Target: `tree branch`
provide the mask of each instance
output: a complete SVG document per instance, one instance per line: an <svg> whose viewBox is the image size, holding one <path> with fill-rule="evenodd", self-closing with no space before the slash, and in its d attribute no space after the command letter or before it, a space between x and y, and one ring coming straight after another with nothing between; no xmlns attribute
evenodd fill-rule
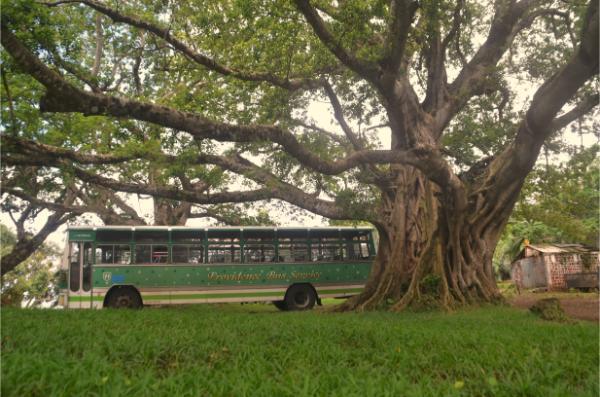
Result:
<svg viewBox="0 0 600 397"><path fill-rule="evenodd" d="M5 189L4 192L28 202L33 206L50 210L57 212L67 213L68 212L77 215L82 215L85 213L98 213L98 209L87 206L79 206L67 205L63 203L45 201L37 198L19 189L9 188L11 189Z"/></svg>
<svg viewBox="0 0 600 397"><path fill-rule="evenodd" d="M16 136L18 133L18 127L15 115L14 110L13 100L6 77L6 73L3 66L0 70L0 74L2 75L2 82L6 92L6 98L8 102L9 113L11 121L11 130L12 134Z"/></svg>
<svg viewBox="0 0 600 397"><path fill-rule="evenodd" d="M351 143L355 150L360 150L365 148L358 139L356 135L352 129L348 124L345 119L343 112L343 110L338 98L329 82L324 82L323 86L326 93L334 110L334 115L340 126L344 132L346 136Z"/></svg>
<svg viewBox="0 0 600 397"><path fill-rule="evenodd" d="M4 134L0 134L1 149L3 155L10 154L3 159L9 164L16 165L23 165L30 161L30 165L43 165L47 158L62 158L69 159L81 164L111 164L122 163L131 160L145 158L140 154L117 155L107 154L86 154L81 152L49 145L11 136ZM16 154L23 157L18 157L13 161L11 154Z"/></svg>
<svg viewBox="0 0 600 397"><path fill-rule="evenodd" d="M7 272L12 270L21 263L31 256L43 243L50 233L54 232L59 227L70 219L72 215L65 215L61 212L57 212L49 216L49 217L42 228L32 237L27 237L18 240L9 253L3 256L2 255L0 266L2 278Z"/></svg>
<svg viewBox="0 0 600 397"><path fill-rule="evenodd" d="M565 127L572 122L578 119L582 116L588 113L595 107L599 104L600 96L597 92L596 94L588 96L576 105L574 108L558 117L554 118L550 128L553 132L561 129Z"/></svg>
<svg viewBox="0 0 600 397"><path fill-rule="evenodd" d="M588 6L580 36L581 42L576 52L567 63L551 77L536 91L526 115L520 124L514 141L492 161L487 170L486 175L477 194L484 194L488 203L496 203L495 197L507 197L504 209L509 212L516 200L521 186L526 176L533 167L545 140L557 127L590 109L598 100L597 95L589 98L578 105L571 111L555 119L556 115L565 104L572 99L579 89L589 80L598 74L599 64L599 37L598 6L597 2L591 1Z"/></svg>
<svg viewBox="0 0 600 397"><path fill-rule="evenodd" d="M390 14L391 18L389 23L386 44L387 44L386 53L381 62L382 67L394 75L398 74L404 53L406 43L415 14L420 5L417 1L401 0L392 0L390 3Z"/></svg>
<svg viewBox="0 0 600 397"><path fill-rule="evenodd" d="M99 72L102 58L103 50L103 38L102 19L102 15L97 13L95 20L96 47L94 61L91 73L93 77L97 77Z"/></svg>
<svg viewBox="0 0 600 397"><path fill-rule="evenodd" d="M308 0L295 0L296 5L305 17L307 21L319 39L329 50L335 57L352 70L365 79L374 83L378 80L379 69L375 64L364 61L357 58L343 47L327 28L325 23L319 15L315 8L311 6Z"/></svg>
<svg viewBox="0 0 600 397"><path fill-rule="evenodd" d="M20 218L23 219L20 232L18 227L18 240L10 252L1 258L0 269L1 276L3 276L32 255L43 243L49 234L53 232L75 215L73 214L65 214L63 210L58 210L49 216L42 228L32 236L28 235L23 228L23 224L34 206L30 203L25 212L29 212L25 216L22 213ZM69 184L65 189L62 199L62 204L68 206L72 204L76 197L74 192Z"/></svg>
<svg viewBox="0 0 600 397"><path fill-rule="evenodd" d="M293 124L319 133L328 137L342 146L347 147L351 146L351 144L346 137L334 133L318 126L311 124L306 123L300 120L295 119L291 120Z"/></svg>
<svg viewBox="0 0 600 397"><path fill-rule="evenodd" d="M528 11L537 4L536 0L522 0L514 4L501 0L496 1L496 11L486 40L473 57L463 68L455 79L448 87L448 96L432 111L435 115L435 128L438 137L451 120L467 103L474 96L485 92L485 82L490 71L499 61L519 32L530 25L534 18L528 18Z"/></svg>
<svg viewBox="0 0 600 397"><path fill-rule="evenodd" d="M2 44L23 69L47 87L48 91L46 96L42 98L40 106L43 111L66 112L81 112L85 114L100 114L118 117L132 118L190 133L197 139L207 138L225 142L243 142L272 141L284 147L287 153L299 160L303 165L321 173L332 175L341 173L361 164L372 163L406 163L425 170L431 166L422 162L419 156L433 156L435 152L423 147L418 149L402 151L365 150L356 152L346 158L335 161L327 161L314 154L297 140L294 135L276 126L260 125L237 125L216 122L192 113L178 111L170 108L102 94L83 91L71 85L55 72L49 69L26 49L6 27L2 25ZM439 184L445 181L434 179L435 175L431 175L433 180Z"/></svg>
<svg viewBox="0 0 600 397"><path fill-rule="evenodd" d="M291 91L302 89L311 89L318 88L320 84L318 80L299 78L282 78L270 73L250 73L232 68L219 63L215 60L200 53L196 52L186 44L172 35L169 29L165 29L142 19L122 14L117 10L111 8L95 0L85 0L71 1L68 0L45 4L50 7L61 5L77 3L84 4L105 15L115 22L123 23L149 32L168 43L175 49L194 62L222 75L236 78L240 80L254 82L266 82Z"/></svg>

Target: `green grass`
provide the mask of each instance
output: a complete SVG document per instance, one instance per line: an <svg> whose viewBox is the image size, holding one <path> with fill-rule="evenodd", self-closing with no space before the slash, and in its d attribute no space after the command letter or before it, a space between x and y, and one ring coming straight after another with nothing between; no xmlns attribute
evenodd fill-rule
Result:
<svg viewBox="0 0 600 397"><path fill-rule="evenodd" d="M231 305L175 307L137 311L2 310L2 342L1 380L2 396L264 396L598 396L598 325L589 323L565 324L545 322L524 311L503 307L479 308L450 313L394 313L334 314L319 312L281 313L269 305Z"/></svg>

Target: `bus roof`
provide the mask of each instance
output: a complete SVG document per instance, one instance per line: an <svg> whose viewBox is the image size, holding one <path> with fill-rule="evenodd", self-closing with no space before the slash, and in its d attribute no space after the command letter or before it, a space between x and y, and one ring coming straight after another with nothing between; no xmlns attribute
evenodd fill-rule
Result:
<svg viewBox="0 0 600 397"><path fill-rule="evenodd" d="M293 227L247 226L235 227L231 226L219 227L200 227L178 226L135 226L113 225L108 225L106 226L71 226L67 227L67 230L146 230L299 230L349 230L372 231L373 227L340 226L309 227L291 226Z"/></svg>

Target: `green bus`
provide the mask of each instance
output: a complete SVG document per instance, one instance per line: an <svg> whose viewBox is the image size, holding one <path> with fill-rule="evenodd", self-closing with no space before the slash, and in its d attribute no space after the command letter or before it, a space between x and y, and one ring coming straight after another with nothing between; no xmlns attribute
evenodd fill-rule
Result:
<svg viewBox="0 0 600 397"><path fill-rule="evenodd" d="M316 228L282 227L210 228L104 226L100 227L72 227L67 230L68 242L62 266L64 276L60 286L59 304L67 308L140 308L146 305L157 305L222 302L273 302L280 310L302 310L311 308L323 298L339 298L355 295L363 289L375 252L372 229L361 227L322 227Z"/></svg>

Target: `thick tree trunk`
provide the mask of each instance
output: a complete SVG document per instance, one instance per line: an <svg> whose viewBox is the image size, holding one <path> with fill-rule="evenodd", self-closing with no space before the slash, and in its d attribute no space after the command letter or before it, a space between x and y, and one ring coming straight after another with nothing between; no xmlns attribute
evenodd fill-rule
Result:
<svg viewBox="0 0 600 397"><path fill-rule="evenodd" d="M340 305L339 310L368 310L380 307L386 307L392 310L401 310L409 306L418 306L450 308L461 304L481 302L494 302L502 300L496 285L492 262L494 249L514 203L513 196L508 190L506 196L482 206L480 193L473 194L466 209L458 210L450 198L413 168L407 168L399 173L395 190L384 194L380 220L376 224L380 238L378 254L374 262L371 274L363 293Z"/></svg>

